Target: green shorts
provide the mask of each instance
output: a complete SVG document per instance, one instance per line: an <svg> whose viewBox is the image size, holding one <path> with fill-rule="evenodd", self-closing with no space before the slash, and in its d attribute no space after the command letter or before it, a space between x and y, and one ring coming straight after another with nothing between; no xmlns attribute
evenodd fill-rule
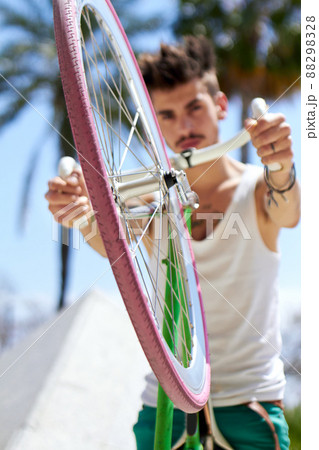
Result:
<svg viewBox="0 0 319 450"><path fill-rule="evenodd" d="M231 446L236 450L274 450L275 446L273 436L269 426L264 419L245 405L237 405L239 406L221 407L214 408L215 419L220 430ZM136 438L137 446L137 450L153 450L154 444L155 425L156 415L156 408L144 406L139 415L138 420L133 428ZM278 437L281 450L288 450L290 443L288 435L288 426L281 408L270 403L261 402L261 404L267 411L275 427ZM183 434L185 427L185 415L181 410L174 410L173 428L172 445L174 445Z"/></svg>
<svg viewBox="0 0 319 450"><path fill-rule="evenodd" d="M139 413L138 420L136 424L134 425L133 430L135 434L137 446L137 450L153 450L154 446L155 431L156 415L156 408L150 407L144 405L142 410ZM180 439L184 432L185 428L186 420L186 416L184 412L174 408L173 421L172 442L172 446Z"/></svg>

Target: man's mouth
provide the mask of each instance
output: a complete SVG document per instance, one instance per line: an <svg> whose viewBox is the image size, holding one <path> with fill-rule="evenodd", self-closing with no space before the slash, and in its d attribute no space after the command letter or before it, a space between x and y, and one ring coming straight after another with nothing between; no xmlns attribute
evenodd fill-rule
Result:
<svg viewBox="0 0 319 450"><path fill-rule="evenodd" d="M185 150L192 147L198 148L199 145L201 141L204 137L202 136L192 136L192 137L181 139L176 145L182 148L182 150Z"/></svg>

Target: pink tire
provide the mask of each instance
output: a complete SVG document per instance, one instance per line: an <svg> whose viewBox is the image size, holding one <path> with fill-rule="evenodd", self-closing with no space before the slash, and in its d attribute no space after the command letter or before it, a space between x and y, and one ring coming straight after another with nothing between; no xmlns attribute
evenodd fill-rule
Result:
<svg viewBox="0 0 319 450"><path fill-rule="evenodd" d="M106 0L79 1L75 0L53 0L55 34L64 93L76 147L101 236L119 289L137 335L148 360L161 385L176 406L186 412L195 412L201 409L207 401L210 389L210 370L208 346L203 308L194 260L182 211L175 188L167 189L162 179L163 171L170 170L170 164L150 100L134 56L122 27L110 2ZM162 260L167 256L167 239L154 240L146 231L154 228L156 219L162 233L168 221L175 234L173 239L175 252L180 259L178 263L184 283L182 288L187 299L189 322L193 340L189 362L182 364L177 349L172 352L164 341L161 330L163 303L163 290L160 286L164 273ZM119 184L138 172L145 173L149 171L158 183L158 213L143 219L144 236L142 240L139 221L134 220L126 199L118 190ZM151 242L154 249L151 260L158 264L155 269L151 268L147 248ZM117 106L115 117L110 118ZM138 201L145 205L144 197ZM163 214L164 209L171 214Z"/></svg>

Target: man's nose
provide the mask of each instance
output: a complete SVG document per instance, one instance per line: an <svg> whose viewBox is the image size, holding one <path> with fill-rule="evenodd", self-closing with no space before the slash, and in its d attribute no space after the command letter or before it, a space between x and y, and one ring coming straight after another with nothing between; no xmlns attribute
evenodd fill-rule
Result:
<svg viewBox="0 0 319 450"><path fill-rule="evenodd" d="M186 116L184 116L180 118L179 125L180 131L190 131L193 127L193 123L190 117Z"/></svg>

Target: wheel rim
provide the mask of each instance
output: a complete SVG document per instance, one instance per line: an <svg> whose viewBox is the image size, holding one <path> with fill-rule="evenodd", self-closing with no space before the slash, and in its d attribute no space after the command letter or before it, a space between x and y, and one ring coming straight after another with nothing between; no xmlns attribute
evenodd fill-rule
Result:
<svg viewBox="0 0 319 450"><path fill-rule="evenodd" d="M82 59L94 122L108 177L127 237L131 255L136 273L140 274L140 284L154 318L154 323L161 335L161 322L164 309L164 294L160 287L161 277L166 277L164 265L160 264L150 273L146 248L151 239L144 230L142 235L140 231L141 226L132 214L132 210L117 191L117 183L125 181L127 176L138 169L140 173L149 173L148 167L153 166L152 176L157 180L159 189L158 206L151 216L147 218L147 224L142 226L147 232L157 216L160 235L168 222L171 231L177 235L178 239L172 239L173 244L171 261L175 259L181 260L178 264L181 278L185 277L190 281L192 291L197 295L197 283L193 271L193 263L189 245L184 236L185 225L180 222L180 205L175 191L168 196L168 191L163 182L162 171L169 169L169 164L155 125L150 123L145 119L153 114L148 104L147 97L143 92L143 86L135 86L131 71L127 65L128 55L121 59L123 48L119 49L116 40L111 42L109 37L114 35L114 28L110 33L102 18L105 2L95 1L94 6L84 5L78 16L80 35L82 54ZM206 367L205 340L199 300L194 306L181 307L191 324L185 332L185 326L176 325L170 332L172 339L178 333L178 345L174 345L173 353L168 350L174 367L191 391L196 394L200 393L207 378ZM167 259L168 244L159 240L155 246L156 260ZM172 298L184 296L188 306L191 298L188 285L182 285L183 294L177 288L177 296L172 289ZM183 345L186 340L185 333L192 335L192 343ZM97 37L102 38L103 51L97 43ZM180 257L186 254L186 260ZM187 356L182 361L184 352ZM148 203L144 198L143 205ZM194 369L194 358L197 365Z"/></svg>

